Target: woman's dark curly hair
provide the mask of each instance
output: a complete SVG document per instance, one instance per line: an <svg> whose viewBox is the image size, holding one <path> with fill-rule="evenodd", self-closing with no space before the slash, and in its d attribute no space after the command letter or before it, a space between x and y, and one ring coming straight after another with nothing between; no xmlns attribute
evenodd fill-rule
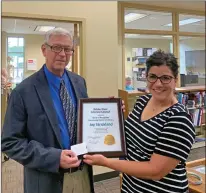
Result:
<svg viewBox="0 0 206 193"><path fill-rule="evenodd" d="M173 74L176 79L178 75L178 69L179 67L177 62L177 58L172 54L171 53L167 53L161 50L158 50L156 51L151 55L150 56L147 60L146 63L146 75L148 75L148 73L151 67L154 66L158 66L165 65L169 67Z"/></svg>

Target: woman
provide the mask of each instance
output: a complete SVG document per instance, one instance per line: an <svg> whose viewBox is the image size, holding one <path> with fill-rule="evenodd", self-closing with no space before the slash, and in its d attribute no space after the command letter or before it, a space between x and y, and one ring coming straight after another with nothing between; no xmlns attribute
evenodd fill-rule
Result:
<svg viewBox="0 0 206 193"><path fill-rule="evenodd" d="M185 164L195 138L195 130L189 114L187 112L183 105L178 102L174 94L176 84L178 75L178 68L177 59L172 55L159 50L152 54L146 62L147 68L146 77L147 75L147 86L150 92L150 94L142 96L137 100L133 110L125 121L125 130L127 150L127 155L126 160L109 159L101 155L84 155L84 162L88 164L104 166L119 171L123 173L123 180L121 192L134 193L138 192L149 193L153 192L158 193L183 193L188 192L188 182L186 174Z"/></svg>

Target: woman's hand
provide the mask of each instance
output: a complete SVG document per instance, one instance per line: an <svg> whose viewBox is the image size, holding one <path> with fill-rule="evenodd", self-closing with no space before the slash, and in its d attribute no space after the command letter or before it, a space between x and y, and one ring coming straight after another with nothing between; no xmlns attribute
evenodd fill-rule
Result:
<svg viewBox="0 0 206 193"><path fill-rule="evenodd" d="M125 107L124 100L122 100L122 109L124 113L125 111Z"/></svg>
<svg viewBox="0 0 206 193"><path fill-rule="evenodd" d="M123 99L122 101L122 107L121 107L123 111L124 113L125 111L125 104ZM109 96L109 98L114 98L114 96Z"/></svg>
<svg viewBox="0 0 206 193"><path fill-rule="evenodd" d="M83 161L88 164L91 165L105 166L109 165L108 164L109 159L104 156L100 154L97 154L93 155L84 155L84 157Z"/></svg>

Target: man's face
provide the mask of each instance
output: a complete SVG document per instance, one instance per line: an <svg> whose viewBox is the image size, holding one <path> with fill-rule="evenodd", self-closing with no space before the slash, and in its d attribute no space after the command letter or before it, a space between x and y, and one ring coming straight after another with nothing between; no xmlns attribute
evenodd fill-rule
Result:
<svg viewBox="0 0 206 193"><path fill-rule="evenodd" d="M41 48L42 50L42 52L46 60L46 65L47 67L50 71L58 76L62 76L63 73L65 68L68 64L70 60L70 58L73 53L74 52L68 52L68 50L72 50L73 48L73 43L69 36L63 35L51 35L49 41L47 46L47 44L43 44ZM59 52L59 48L60 49L65 47L65 51L64 49L63 49ZM67 51L67 53L65 52L66 49Z"/></svg>

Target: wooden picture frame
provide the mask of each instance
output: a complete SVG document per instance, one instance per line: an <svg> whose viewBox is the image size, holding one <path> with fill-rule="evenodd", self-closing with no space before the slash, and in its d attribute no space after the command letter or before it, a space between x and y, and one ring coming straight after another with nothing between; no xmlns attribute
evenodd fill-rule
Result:
<svg viewBox="0 0 206 193"><path fill-rule="evenodd" d="M121 99L119 98L86 98L82 99L79 99L78 112L78 119L77 128L78 132L77 143L86 143L88 151L88 154L101 154L107 157L121 157L126 155L126 147L125 140L124 123Z"/></svg>

